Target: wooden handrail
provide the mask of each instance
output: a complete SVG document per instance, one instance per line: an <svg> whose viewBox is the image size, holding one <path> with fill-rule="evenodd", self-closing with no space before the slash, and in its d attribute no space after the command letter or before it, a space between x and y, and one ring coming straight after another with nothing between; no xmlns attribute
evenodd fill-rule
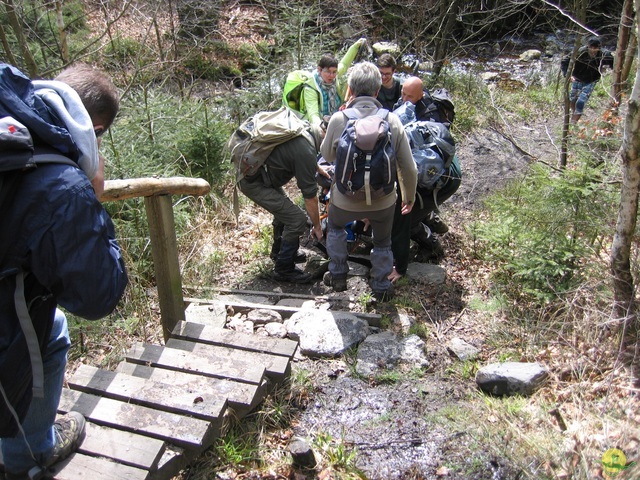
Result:
<svg viewBox="0 0 640 480"><path fill-rule="evenodd" d="M194 195L199 196L208 194L210 191L210 186L208 182L203 179L197 178L179 177L157 178L147 178L116 180L111 180L105 181L105 187L103 195L101 197L101 201L106 201L123 200L140 197L147 197L157 195Z"/></svg>
<svg viewBox="0 0 640 480"><path fill-rule="evenodd" d="M199 196L209 194L210 184L202 179L184 177L154 178L147 178L105 181L105 189L100 201L112 201L143 197L149 225L150 239L160 306L164 339L167 340L177 323L185 320L185 308L182 287L171 195L194 195Z"/></svg>

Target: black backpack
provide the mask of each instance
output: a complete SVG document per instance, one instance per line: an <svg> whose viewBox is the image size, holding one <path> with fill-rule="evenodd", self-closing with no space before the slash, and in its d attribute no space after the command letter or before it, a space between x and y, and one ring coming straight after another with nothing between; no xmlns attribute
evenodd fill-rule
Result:
<svg viewBox="0 0 640 480"><path fill-rule="evenodd" d="M362 117L356 109L346 109L342 112L347 120L336 149L335 176L336 186L341 193L357 199L366 199L367 206L371 204L372 199L379 198L390 193L394 190L397 176L395 151L391 142L391 133L387 118L389 111L381 108L374 114Z"/></svg>
<svg viewBox="0 0 640 480"><path fill-rule="evenodd" d="M426 112L424 116L430 121L442 123L449 127L452 124L455 118L455 108L452 97L446 88L439 88L430 93L425 88L423 100L427 106Z"/></svg>

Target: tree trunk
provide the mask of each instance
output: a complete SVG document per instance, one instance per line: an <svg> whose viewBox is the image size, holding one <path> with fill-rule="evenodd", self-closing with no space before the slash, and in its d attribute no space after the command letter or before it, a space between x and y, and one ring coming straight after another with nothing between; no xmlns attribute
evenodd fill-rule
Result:
<svg viewBox="0 0 640 480"><path fill-rule="evenodd" d="M15 66L17 66L16 60L11 51L11 47L10 46L7 38L6 33L2 25L0 23L0 40L2 44L6 57L7 62Z"/></svg>
<svg viewBox="0 0 640 480"><path fill-rule="evenodd" d="M630 53L633 57L634 52L629 50L630 37L632 36L633 22L634 16L632 0L625 0L620 20L620 24L616 49L611 90L612 106L617 110L621 100L621 95L625 87L629 72L627 68L625 77L624 66L628 65L627 58Z"/></svg>
<svg viewBox="0 0 640 480"><path fill-rule="evenodd" d="M34 78L38 76L38 68L29 48L22 26L22 22L14 5L13 0L2 0L6 11L8 21L17 39L23 54L25 67L30 77Z"/></svg>
<svg viewBox="0 0 640 480"><path fill-rule="evenodd" d="M449 51L449 47L452 43L451 32L455 24L459 4L461 0L454 0L450 2L440 2L440 15L438 21L440 27L436 35L436 42L434 54L433 71L435 78L438 78L445 63Z"/></svg>
<svg viewBox="0 0 640 480"><path fill-rule="evenodd" d="M60 44L60 56L62 61L65 66L70 62L69 55L69 50L67 38L66 27L64 22L63 11L63 5L61 0L57 0L55 3L56 13L56 24L58 31L59 40Z"/></svg>
<svg viewBox="0 0 640 480"><path fill-rule="evenodd" d="M637 343L637 336L639 328L635 298L635 287L630 265L631 248L636 227L640 186L640 66L637 66L635 81L628 105L628 111L625 121L625 128L621 153L623 176L623 181L620 204L611 254L611 268L613 277L614 299L614 313L618 319L623 320L624 329L623 346L625 350ZM635 0L636 10L640 7L640 0ZM636 19L636 28L640 30L640 25Z"/></svg>

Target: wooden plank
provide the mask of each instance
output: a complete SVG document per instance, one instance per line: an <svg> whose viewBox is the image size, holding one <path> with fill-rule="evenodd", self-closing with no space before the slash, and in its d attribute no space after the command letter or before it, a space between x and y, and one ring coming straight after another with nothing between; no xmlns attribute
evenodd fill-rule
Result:
<svg viewBox="0 0 640 480"><path fill-rule="evenodd" d="M121 362L116 369L116 372L148 379L156 382L170 384L194 391L206 388L210 388L226 396L230 407L234 409L242 417L258 405L265 397L267 390L266 381L259 385L233 381L229 379L221 379L205 377L190 373L151 367L143 365L125 362Z"/></svg>
<svg viewBox="0 0 640 480"><path fill-rule="evenodd" d="M130 362L176 370L193 372L202 375L217 378L227 378L247 383L261 384L265 371L264 366L245 361L241 356L244 352L238 350L235 355L216 358L202 358L192 352L159 346L137 343L126 353L126 360Z"/></svg>
<svg viewBox="0 0 640 480"><path fill-rule="evenodd" d="M203 304L205 303L222 302L226 305L238 310L248 309L267 309L277 311L284 318L288 318L294 313L302 310L299 308L280 305L276 305L247 302L236 299L227 295L221 295L212 299L185 298L185 302L195 302ZM371 326L380 326L382 318L380 314L361 312L354 312L338 310L327 310L332 313L349 313L367 321ZM261 292L254 292L258 294Z"/></svg>
<svg viewBox="0 0 640 480"><path fill-rule="evenodd" d="M150 475L148 471L125 465L103 458L91 457L80 453L76 453L71 455L68 459L54 466L54 478L57 480L85 480L89 478L92 480L144 480Z"/></svg>
<svg viewBox="0 0 640 480"><path fill-rule="evenodd" d="M225 304L221 302L202 305L190 304L185 311L185 320L189 322L207 325L214 327L223 328L226 323L227 312Z"/></svg>
<svg viewBox="0 0 640 480"><path fill-rule="evenodd" d="M171 336L174 338L215 345L227 346L243 350L270 353L276 355L280 355L292 358L297 348L298 342L292 340L264 337L222 328L218 328L190 323L191 322L179 322L174 329Z"/></svg>
<svg viewBox="0 0 640 480"><path fill-rule="evenodd" d="M209 422L172 413L159 411L143 406L128 404L118 401L64 388L57 411L64 413L72 410L80 412L91 422L110 427L140 434L170 442L187 449L199 449L210 446L206 443L220 433Z"/></svg>
<svg viewBox="0 0 640 480"><path fill-rule="evenodd" d="M78 452L92 456L100 456L115 460L122 464L151 471L156 469L166 449L166 445L164 441L120 430L100 426L87 421L86 430L86 437L79 448Z"/></svg>
<svg viewBox="0 0 640 480"><path fill-rule="evenodd" d="M282 381L288 377L291 369L289 357L259 352L235 349L223 346L199 343L172 338L165 343L167 348L179 350L183 350L195 355L202 360L213 362L220 358L240 359L245 362L251 365L260 365L264 367L264 374L271 379L278 382Z"/></svg>
<svg viewBox="0 0 640 480"><path fill-rule="evenodd" d="M129 403L146 406L158 410L193 416L213 423L220 427L227 405L226 397L206 387L194 390L167 384L158 383L142 378L100 369L87 365L81 365L69 381L69 388Z"/></svg>
<svg viewBox="0 0 640 480"><path fill-rule="evenodd" d="M309 299L321 301L329 301L330 297L323 295L318 295L283 292L278 292L274 291L270 292L260 291L256 291L237 289L217 288L207 287L205 290L217 292L224 295L227 294L250 295L255 295L282 298L292 298ZM202 287L196 286L185 286L185 288L195 290L202 289Z"/></svg>

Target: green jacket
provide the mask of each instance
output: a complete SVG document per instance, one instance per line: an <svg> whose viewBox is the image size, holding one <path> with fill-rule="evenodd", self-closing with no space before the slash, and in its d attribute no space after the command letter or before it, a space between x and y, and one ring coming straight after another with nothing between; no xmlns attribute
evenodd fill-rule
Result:
<svg viewBox="0 0 640 480"><path fill-rule="evenodd" d="M313 89L305 88L303 91L305 110L303 118L311 123L311 125L317 126L321 124L323 117L322 112L324 109L323 98L320 85L315 81L315 75L311 75L306 83ZM338 73L336 77L337 89L339 97L344 104L347 87L347 72L353 63L364 40L360 39L351 46L340 61L338 67ZM328 112L331 115L336 112Z"/></svg>

